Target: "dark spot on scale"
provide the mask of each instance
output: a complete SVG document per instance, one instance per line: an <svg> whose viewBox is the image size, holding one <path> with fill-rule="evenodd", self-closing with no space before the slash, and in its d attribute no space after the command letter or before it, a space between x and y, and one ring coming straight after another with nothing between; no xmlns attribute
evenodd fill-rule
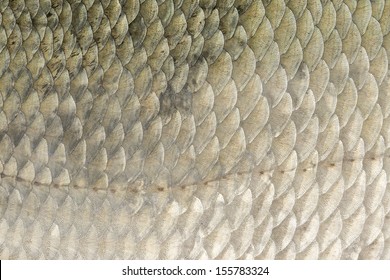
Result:
<svg viewBox="0 0 390 280"><path fill-rule="evenodd" d="M375 157L371 157L371 160L375 160L376 158Z"/></svg>
<svg viewBox="0 0 390 280"><path fill-rule="evenodd" d="M129 24L129 32L132 38L133 42L134 48L139 48L144 40L144 39L146 35L146 27L143 20L142 16L139 13L136 18Z"/></svg>
<svg viewBox="0 0 390 280"><path fill-rule="evenodd" d="M59 184L53 184L54 188L58 189L60 186Z"/></svg>
<svg viewBox="0 0 390 280"><path fill-rule="evenodd" d="M168 117L173 115L177 110L182 114L187 115L191 112L192 104L192 95L187 85L179 92L175 92L169 84L167 88L160 96L160 109L159 114L163 117Z"/></svg>
<svg viewBox="0 0 390 280"><path fill-rule="evenodd" d="M330 166L333 167L335 166L335 163L331 163Z"/></svg>
<svg viewBox="0 0 390 280"><path fill-rule="evenodd" d="M114 194L115 192L116 194L116 189L110 189L110 192Z"/></svg>
<svg viewBox="0 0 390 280"><path fill-rule="evenodd" d="M130 192L131 191L133 193L138 193L139 191L135 188L131 188Z"/></svg>
<svg viewBox="0 0 390 280"><path fill-rule="evenodd" d="M308 170L305 168L304 167L303 172L306 172Z"/></svg>
<svg viewBox="0 0 390 280"><path fill-rule="evenodd" d="M161 192L165 191L164 190L164 188L162 187L158 187L157 190Z"/></svg>

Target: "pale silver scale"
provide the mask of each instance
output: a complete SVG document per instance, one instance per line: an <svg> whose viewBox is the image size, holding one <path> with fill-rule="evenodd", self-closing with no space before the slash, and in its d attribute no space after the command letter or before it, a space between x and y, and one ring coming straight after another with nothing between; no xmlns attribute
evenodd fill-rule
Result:
<svg viewBox="0 0 390 280"><path fill-rule="evenodd" d="M4 0L0 7L0 259L390 259L390 98L389 58L390 54L390 1L314 0L180 0Z"/></svg>

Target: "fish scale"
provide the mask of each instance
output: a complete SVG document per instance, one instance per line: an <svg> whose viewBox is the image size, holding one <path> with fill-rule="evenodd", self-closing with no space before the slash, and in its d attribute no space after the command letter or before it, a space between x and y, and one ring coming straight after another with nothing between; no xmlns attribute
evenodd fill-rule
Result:
<svg viewBox="0 0 390 280"><path fill-rule="evenodd" d="M127 0L29 0L0 2L0 259L390 259L390 253L389 120L390 1L291 1Z"/></svg>

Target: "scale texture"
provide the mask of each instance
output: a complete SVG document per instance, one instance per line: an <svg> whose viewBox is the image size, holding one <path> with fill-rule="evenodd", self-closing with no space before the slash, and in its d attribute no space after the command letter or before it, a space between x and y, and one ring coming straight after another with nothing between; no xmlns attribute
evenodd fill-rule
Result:
<svg viewBox="0 0 390 280"><path fill-rule="evenodd" d="M0 259L390 259L390 76L389 72L390 42L390 1L318 0L68 0L1 0L0 9Z"/></svg>

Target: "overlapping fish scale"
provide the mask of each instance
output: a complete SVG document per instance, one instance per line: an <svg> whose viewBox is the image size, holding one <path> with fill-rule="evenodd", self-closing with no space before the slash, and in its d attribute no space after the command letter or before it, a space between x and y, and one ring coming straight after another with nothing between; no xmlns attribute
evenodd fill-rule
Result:
<svg viewBox="0 0 390 280"><path fill-rule="evenodd" d="M373 258L388 257L388 217L387 158L383 158L388 146L387 119L389 112L386 99L388 42L387 3L329 1L324 5L319 1L271 1L185 1L110 1L61 2L36 6L18 0L2 7L2 36L10 37L6 45L0 47L2 104L1 127L1 162L2 183L8 180L8 196L16 201L23 201L23 208L5 210L0 229L10 236L1 257L62 258ZM35 232L33 240L23 237L25 230ZM32 191L21 190L20 184L33 184ZM50 193L40 190L48 186L53 189ZM32 208L34 219L25 215Z"/></svg>

